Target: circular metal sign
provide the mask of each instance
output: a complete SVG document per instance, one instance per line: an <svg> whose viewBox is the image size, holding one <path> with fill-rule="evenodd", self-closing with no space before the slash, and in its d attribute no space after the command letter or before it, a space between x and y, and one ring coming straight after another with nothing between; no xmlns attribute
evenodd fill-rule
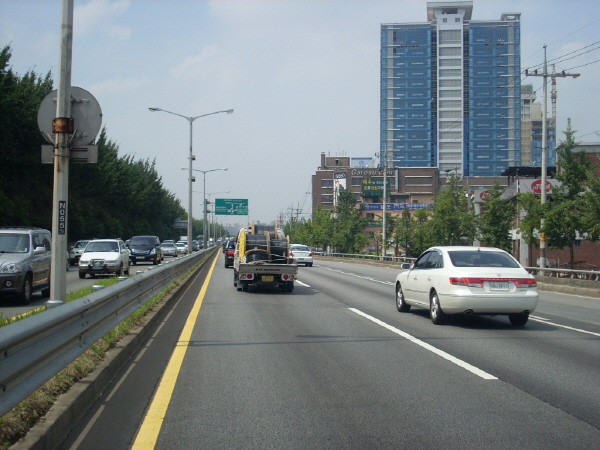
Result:
<svg viewBox="0 0 600 450"><path fill-rule="evenodd" d="M95 138L100 130L102 121L102 114L100 106L98 102L91 93L81 88L72 86L71 89L71 117L74 121L74 134L71 143L74 146L84 146L92 142ZM53 90L43 100L38 111L37 121L40 131L54 142L53 121L56 116L57 90Z"/></svg>

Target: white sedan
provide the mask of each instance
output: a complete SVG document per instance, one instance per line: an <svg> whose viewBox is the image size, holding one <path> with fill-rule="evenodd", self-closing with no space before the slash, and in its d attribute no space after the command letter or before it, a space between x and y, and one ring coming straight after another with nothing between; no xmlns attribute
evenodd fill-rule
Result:
<svg viewBox="0 0 600 450"><path fill-rule="evenodd" d="M299 264L304 264L309 267L313 265L313 256L311 251L309 247L305 245L297 244L290 244L290 252L289 256L292 258L294 263Z"/></svg>
<svg viewBox="0 0 600 450"><path fill-rule="evenodd" d="M129 274L130 265L129 252L122 240L118 239L101 239L90 241L86 246L79 260L79 278L85 278L87 274L94 276L101 274L115 274L118 276L125 274Z"/></svg>
<svg viewBox="0 0 600 450"><path fill-rule="evenodd" d="M187 242L185 241L178 241L175 245L177 250L177 254L186 254L187 252Z"/></svg>
<svg viewBox="0 0 600 450"><path fill-rule="evenodd" d="M430 318L434 324L444 323L447 316L452 314L507 315L514 326L523 326L537 306L538 298L536 279L530 274L508 253L498 248L482 247L449 247L433 247L427 250L411 265L403 265L404 271L396 276L396 305L399 312L408 312L412 305L430 310Z"/></svg>

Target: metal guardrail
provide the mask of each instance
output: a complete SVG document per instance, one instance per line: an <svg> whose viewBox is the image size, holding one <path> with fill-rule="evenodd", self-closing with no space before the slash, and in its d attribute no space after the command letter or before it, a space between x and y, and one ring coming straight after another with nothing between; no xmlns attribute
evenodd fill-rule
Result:
<svg viewBox="0 0 600 450"><path fill-rule="evenodd" d="M86 350L163 289L200 261L202 257L221 247L213 247L160 266L151 266L150 270L87 296L48 310L42 313L0 328L0 416L7 412L79 356Z"/></svg>
<svg viewBox="0 0 600 450"><path fill-rule="evenodd" d="M335 253L320 252L313 252L313 255L328 257L343 258L363 259L381 261L385 261L403 263L410 263L414 262L417 258L408 257L384 256L380 255L362 254Z"/></svg>
<svg viewBox="0 0 600 450"><path fill-rule="evenodd" d="M582 270L578 270L557 268L524 267L525 269L534 275L544 275L549 277L566 278L587 280L594 281L600 281L600 271ZM320 252L313 252L313 255L338 258L353 259L363 259L379 261L385 261L403 263L412 263L417 259L415 258L389 256L362 254L332 253Z"/></svg>
<svg viewBox="0 0 600 450"><path fill-rule="evenodd" d="M593 281L600 281L600 271L583 270L579 270L556 268L525 267L525 269L534 275L544 275L549 277L562 278L566 278L586 280Z"/></svg>

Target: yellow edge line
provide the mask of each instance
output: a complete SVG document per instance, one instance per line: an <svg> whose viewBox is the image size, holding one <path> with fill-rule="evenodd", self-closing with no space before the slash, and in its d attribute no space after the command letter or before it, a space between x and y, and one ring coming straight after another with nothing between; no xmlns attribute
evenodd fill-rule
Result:
<svg viewBox="0 0 600 450"><path fill-rule="evenodd" d="M188 317L182 332L150 406L145 416L132 448L132 450L147 450L154 449L170 402L183 361L189 345L194 327L213 272L218 258L215 258L206 280Z"/></svg>

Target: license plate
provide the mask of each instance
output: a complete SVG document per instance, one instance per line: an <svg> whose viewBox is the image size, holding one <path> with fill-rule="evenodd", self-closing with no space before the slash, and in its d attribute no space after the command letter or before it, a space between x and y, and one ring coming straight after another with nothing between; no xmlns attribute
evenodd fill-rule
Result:
<svg viewBox="0 0 600 450"><path fill-rule="evenodd" d="M490 281L489 284L490 290L495 291L507 291L509 288L509 283L507 282L500 282Z"/></svg>
<svg viewBox="0 0 600 450"><path fill-rule="evenodd" d="M103 268L102 264L95 264L93 267L93 269L98 270Z"/></svg>
<svg viewBox="0 0 600 450"><path fill-rule="evenodd" d="M298 261L304 261L304 258L298 258Z"/></svg>
<svg viewBox="0 0 600 450"><path fill-rule="evenodd" d="M261 279L262 279L263 282L273 282L274 280L274 276L272 275L263 275Z"/></svg>

